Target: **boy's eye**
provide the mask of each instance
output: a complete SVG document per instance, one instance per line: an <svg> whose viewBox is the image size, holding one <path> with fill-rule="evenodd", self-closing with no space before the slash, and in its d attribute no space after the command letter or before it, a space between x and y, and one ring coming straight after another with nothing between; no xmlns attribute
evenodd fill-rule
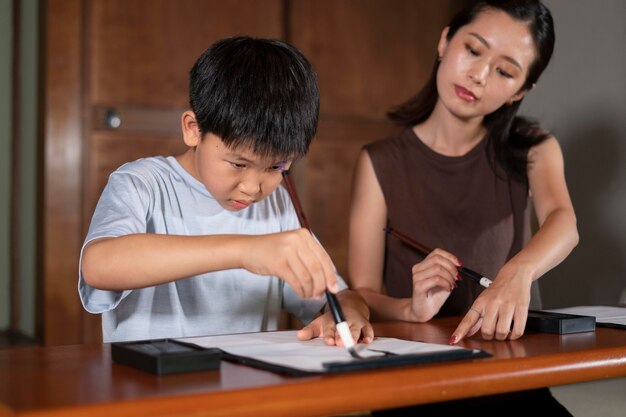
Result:
<svg viewBox="0 0 626 417"><path fill-rule="evenodd" d="M269 167L268 170L273 171L277 171L282 172L288 170L289 166L288 168L289 162L287 161L279 161L281 162L277 162L276 164Z"/></svg>
<svg viewBox="0 0 626 417"><path fill-rule="evenodd" d="M233 162L231 162L230 165L237 169L242 169L246 167L246 165L244 164Z"/></svg>

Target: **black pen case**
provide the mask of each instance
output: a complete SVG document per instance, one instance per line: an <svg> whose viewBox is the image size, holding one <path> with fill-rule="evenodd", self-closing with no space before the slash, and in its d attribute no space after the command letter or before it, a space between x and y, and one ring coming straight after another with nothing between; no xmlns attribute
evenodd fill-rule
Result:
<svg viewBox="0 0 626 417"><path fill-rule="evenodd" d="M526 332L537 332L559 334L565 334L585 332L595 331L596 324L596 320L594 316L585 316L552 312L533 310L529 310L526 326Z"/></svg>
<svg viewBox="0 0 626 417"><path fill-rule="evenodd" d="M222 352L216 348L206 348L169 339L161 339L157 340L150 340L130 342L117 342L111 344L112 361L158 375L165 375L186 372L212 370L219 369L222 356Z"/></svg>

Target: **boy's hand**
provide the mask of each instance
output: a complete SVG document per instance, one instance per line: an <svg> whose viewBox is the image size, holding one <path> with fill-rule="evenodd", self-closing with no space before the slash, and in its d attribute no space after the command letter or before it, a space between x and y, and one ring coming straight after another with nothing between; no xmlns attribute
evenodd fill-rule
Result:
<svg viewBox="0 0 626 417"><path fill-rule="evenodd" d="M287 282L301 298L321 297L327 289L335 294L338 290L336 274L330 257L307 229L298 229L291 231L266 235L252 236L251 245L242 251L242 264L244 268L251 272L261 275L274 275Z"/></svg>
<svg viewBox="0 0 626 417"><path fill-rule="evenodd" d="M368 320L369 314L369 310L360 296L355 292L348 290L344 290L338 294L338 298L341 299L342 310L351 332L353 338L356 342L371 343L374 338L374 332L372 327ZM322 337L327 345L331 345L344 346L339 335L336 331L336 327L331 313L328 311L318 317L298 332L297 336L299 340L309 340L318 337Z"/></svg>

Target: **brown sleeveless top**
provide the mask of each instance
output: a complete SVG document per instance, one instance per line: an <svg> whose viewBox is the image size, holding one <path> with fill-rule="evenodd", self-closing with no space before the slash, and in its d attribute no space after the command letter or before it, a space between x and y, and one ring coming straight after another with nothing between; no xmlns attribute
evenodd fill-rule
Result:
<svg viewBox="0 0 626 417"><path fill-rule="evenodd" d="M528 191L525 184L507 178L506 174L496 175L489 161L485 139L465 155L458 157L450 157L436 153L422 142L410 128L394 137L374 142L363 147L368 151L387 206L388 226L413 238L428 247L445 249L458 257L467 267L493 279L505 262L522 249L530 237L530 208ZM419 253L393 236L387 235L384 270L384 281L388 295L400 298L412 297L412 266L424 258ZM442 307L438 316L464 315L484 287L464 278ZM531 309L541 308L537 282L533 282L531 294Z"/></svg>

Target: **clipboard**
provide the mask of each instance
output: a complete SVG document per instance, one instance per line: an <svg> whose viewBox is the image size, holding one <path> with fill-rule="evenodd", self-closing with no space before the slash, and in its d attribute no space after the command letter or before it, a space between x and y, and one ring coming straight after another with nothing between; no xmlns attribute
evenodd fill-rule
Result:
<svg viewBox="0 0 626 417"><path fill-rule="evenodd" d="M352 358L345 348L334 346L326 346L323 340L317 339L304 342L297 341L295 332L287 331L268 332L180 339L186 343L196 344L204 348L211 347L220 349L224 360L287 375L300 376L362 371L461 360L466 360L490 357L491 355L483 351L455 346L441 345L387 338L376 338L372 345L359 345L357 349L364 358L360 359ZM373 345L385 347L385 343L394 343L398 350L393 352L369 348Z"/></svg>
<svg viewBox="0 0 626 417"><path fill-rule="evenodd" d="M475 349L466 349L462 348L458 350L437 353L421 354L408 354L402 355L382 356L370 358L354 359L348 362L336 362L332 361L323 363L324 369L320 371L309 371L287 366L283 366L244 356L236 355L222 351L222 358L227 361L287 375L298 376L342 373L347 372L364 371L397 367L452 361L464 359L474 359L491 357L492 355L486 352Z"/></svg>

